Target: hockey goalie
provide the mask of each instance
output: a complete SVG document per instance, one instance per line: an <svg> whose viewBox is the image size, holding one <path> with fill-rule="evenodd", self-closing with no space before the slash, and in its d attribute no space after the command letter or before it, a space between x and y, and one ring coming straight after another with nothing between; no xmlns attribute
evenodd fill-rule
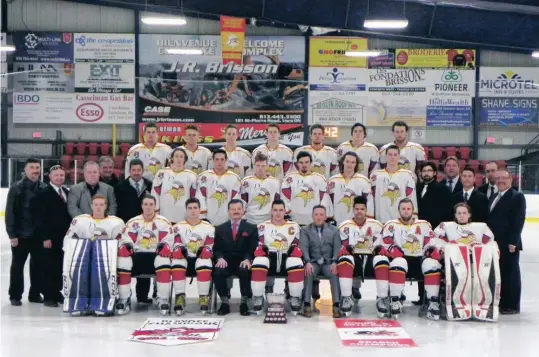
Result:
<svg viewBox="0 0 539 357"><path fill-rule="evenodd" d="M435 234L439 248L431 247L425 251L427 257L424 261L422 267L425 278L425 290L428 301L428 308L427 317L436 320L440 318L439 297L442 269L445 276L445 293L442 297L448 320L463 320L474 319L493 322L498 321L501 282L499 266L499 254L497 245L494 241L493 234L486 224L477 222L470 223L471 213L470 207L464 203L460 203L455 206L455 222L445 222L435 229Z"/></svg>
<svg viewBox="0 0 539 357"><path fill-rule="evenodd" d="M170 252L165 251L166 256L156 255L156 251L163 253L161 242L172 233L171 223L164 217L156 214L156 200L155 196L145 195L142 200L142 214L130 219L127 223L121 237L118 250L118 288L119 296L115 310L117 315L123 315L131 311L131 278L141 275L156 275L157 294L162 297L163 286L168 287L171 280L171 274L170 269L161 269L156 274L156 267L161 267L169 263ZM159 301L160 311L169 310L169 299L167 295L165 299ZM165 259L165 264L161 261Z"/></svg>
<svg viewBox="0 0 539 357"><path fill-rule="evenodd" d="M92 197L91 205L92 209L92 215L83 214L74 218L64 239L63 284L64 302L63 311L74 315L87 315L94 314L100 316L106 316L114 314L114 307L118 291L117 280L117 262L118 240L124 228L124 223L120 218L113 216L106 216L107 200L104 195L97 194Z"/></svg>

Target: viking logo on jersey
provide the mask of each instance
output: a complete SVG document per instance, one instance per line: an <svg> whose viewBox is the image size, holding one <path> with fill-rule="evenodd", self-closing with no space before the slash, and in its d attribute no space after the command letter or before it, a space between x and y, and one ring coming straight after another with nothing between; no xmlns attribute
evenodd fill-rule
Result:
<svg viewBox="0 0 539 357"><path fill-rule="evenodd" d="M148 249L153 246L157 246L158 240L153 231L145 229L141 232L141 238L140 243L139 243L141 247Z"/></svg>
<svg viewBox="0 0 539 357"><path fill-rule="evenodd" d="M233 172L238 175L240 175L240 167L239 163L238 163L234 161L229 159L228 162L228 170Z"/></svg>
<svg viewBox="0 0 539 357"><path fill-rule="evenodd" d="M211 198L215 199L218 203L218 207L220 208L225 201L227 201L228 196L228 192L226 188L222 185L218 185L215 190L216 192L212 194L210 198Z"/></svg>
<svg viewBox="0 0 539 357"><path fill-rule="evenodd" d="M273 241L270 246L278 251L287 251L288 247L288 241L286 237L280 233L275 232L277 231L272 231L271 235L273 239Z"/></svg>
<svg viewBox="0 0 539 357"><path fill-rule="evenodd" d="M304 207L307 207L308 203L314 199L314 191L312 187L306 183L300 182L300 186L301 190L295 197L297 198L301 198L302 199L304 203Z"/></svg>
<svg viewBox="0 0 539 357"><path fill-rule="evenodd" d="M405 236L405 242L402 246L402 248L407 250L407 251L411 253L415 253L421 250L421 246L420 239L417 237L421 235L421 230L420 226L416 226L415 234L410 233Z"/></svg>
<svg viewBox="0 0 539 357"><path fill-rule="evenodd" d="M348 189L346 189L343 197L338 203L342 203L343 204L348 208L348 212L350 212L352 208L354 197L355 199L355 194L352 190Z"/></svg>
<svg viewBox="0 0 539 357"><path fill-rule="evenodd" d="M394 205L398 198L400 198L400 190L397 184L391 182L388 186L387 190L383 195L383 197L388 197L390 200L392 206Z"/></svg>
<svg viewBox="0 0 539 357"><path fill-rule="evenodd" d="M269 159L268 161L268 165L266 170L271 176L276 177L281 173L281 167L278 161L274 159Z"/></svg>
<svg viewBox="0 0 539 357"><path fill-rule="evenodd" d="M476 238L473 232L469 230L465 229L463 229L459 226L457 229L457 233L462 237L458 239L457 240L458 243L468 245L476 241Z"/></svg>
<svg viewBox="0 0 539 357"><path fill-rule="evenodd" d="M189 252L196 255L198 249L204 245L204 241L202 237L196 233L192 232L191 230L187 230L185 234L185 237L183 237L183 242ZM175 227L175 242L181 242L182 240L179 234L179 231L178 227Z"/></svg>
<svg viewBox="0 0 539 357"><path fill-rule="evenodd" d="M270 193L267 189L263 188L260 188L257 195L252 199L257 203L258 203L260 209L261 209L270 203L271 199L270 197Z"/></svg>
<svg viewBox="0 0 539 357"><path fill-rule="evenodd" d="M172 187L167 193L173 197L175 202L176 202L185 196L185 188L181 182L175 181L172 183Z"/></svg>
<svg viewBox="0 0 539 357"><path fill-rule="evenodd" d="M161 165L160 161L156 158L155 157L151 157L149 161L148 167L147 167L146 171L150 172L154 175L161 169ZM139 153L137 152L136 152L137 154Z"/></svg>
<svg viewBox="0 0 539 357"><path fill-rule="evenodd" d="M401 157L398 164L399 169L403 169L410 170L410 161L406 158L401 156Z"/></svg>
<svg viewBox="0 0 539 357"><path fill-rule="evenodd" d="M326 166L322 161L318 159L314 159L311 169L312 172L317 173L323 176L325 175L326 171Z"/></svg>
<svg viewBox="0 0 539 357"><path fill-rule="evenodd" d="M106 232L103 228L95 227L94 229L93 236L92 240L103 239L108 239L108 236Z"/></svg>
<svg viewBox="0 0 539 357"><path fill-rule="evenodd" d="M186 168L187 168L192 171L196 174L199 175L203 170L202 163L196 160L189 160L187 164L186 162Z"/></svg>

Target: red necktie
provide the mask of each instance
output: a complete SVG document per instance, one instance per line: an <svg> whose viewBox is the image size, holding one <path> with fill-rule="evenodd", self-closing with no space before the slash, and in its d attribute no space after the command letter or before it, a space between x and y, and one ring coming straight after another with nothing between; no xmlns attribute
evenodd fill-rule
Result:
<svg viewBox="0 0 539 357"><path fill-rule="evenodd" d="M232 226L233 239L235 242L237 233L238 227L238 223L236 222L234 222Z"/></svg>

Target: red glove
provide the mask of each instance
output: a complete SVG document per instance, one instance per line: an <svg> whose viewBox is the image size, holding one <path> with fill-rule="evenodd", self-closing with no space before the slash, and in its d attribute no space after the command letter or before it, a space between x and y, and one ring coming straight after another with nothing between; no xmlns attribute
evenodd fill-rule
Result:
<svg viewBox="0 0 539 357"><path fill-rule="evenodd" d="M163 243L159 243L159 244L157 247L156 253L160 256L166 258L170 258L171 254L171 251L169 246L168 245L168 244Z"/></svg>
<svg viewBox="0 0 539 357"><path fill-rule="evenodd" d="M296 245L292 245L289 249L287 253L288 257L294 257L301 258L302 256L302 252L300 248Z"/></svg>
<svg viewBox="0 0 539 357"><path fill-rule="evenodd" d="M118 256L121 257L130 257L134 253L133 249L133 245L130 243L125 243L120 246L120 248L118 252Z"/></svg>
<svg viewBox="0 0 539 357"><path fill-rule="evenodd" d="M353 254L353 250L351 246L349 245L343 245L340 250L338 254L339 257L344 256L351 255Z"/></svg>
<svg viewBox="0 0 539 357"><path fill-rule="evenodd" d="M437 247L429 247L425 252L425 256L436 260L439 261L441 260L441 254Z"/></svg>
<svg viewBox="0 0 539 357"><path fill-rule="evenodd" d="M268 247L264 245L259 245L256 249L254 253L254 256L257 257L267 257L269 253Z"/></svg>
<svg viewBox="0 0 539 357"><path fill-rule="evenodd" d="M404 253L402 249L397 245L392 245L391 247L390 245L388 252L388 256L393 259L404 256Z"/></svg>
<svg viewBox="0 0 539 357"><path fill-rule="evenodd" d="M374 252L374 256L375 255L390 256L388 254L387 248L386 250L385 246L378 246L376 247L375 248L373 254Z"/></svg>
<svg viewBox="0 0 539 357"><path fill-rule="evenodd" d="M185 259L188 255L187 249L185 246L179 245L175 245L172 252L172 259Z"/></svg>
<svg viewBox="0 0 539 357"><path fill-rule="evenodd" d="M212 254L211 250L207 247L200 247L197 253L197 257L201 259L210 259L212 258Z"/></svg>

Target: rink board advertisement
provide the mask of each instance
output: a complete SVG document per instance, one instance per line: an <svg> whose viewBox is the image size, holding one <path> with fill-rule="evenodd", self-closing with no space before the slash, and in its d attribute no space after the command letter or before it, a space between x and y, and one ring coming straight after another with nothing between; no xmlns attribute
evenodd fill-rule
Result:
<svg viewBox="0 0 539 357"><path fill-rule="evenodd" d="M380 51L380 55L375 57L368 57L368 68L371 69L383 68L390 69L395 69L395 49L385 49Z"/></svg>
<svg viewBox="0 0 539 357"><path fill-rule="evenodd" d="M41 91L71 93L74 91L74 68L72 63L48 63L44 62L40 63L15 62L13 65L13 88L14 92L39 92Z"/></svg>
<svg viewBox="0 0 539 357"><path fill-rule="evenodd" d="M368 50L368 38L350 37L310 37L309 42L309 67L328 67L367 68L367 57L351 57L345 55L346 51L364 51Z"/></svg>
<svg viewBox="0 0 539 357"><path fill-rule="evenodd" d="M140 46L139 66L140 80L139 84L140 112L141 120L170 123L191 123L203 126L207 124L304 124L304 101L307 91L304 73L305 43L304 37L276 36L246 36L243 52L243 64L239 65L234 63L222 64L221 36L202 36L153 34L139 36ZM168 54L167 49L176 47L202 49L203 55L180 56Z"/></svg>
<svg viewBox="0 0 539 357"><path fill-rule="evenodd" d="M514 126L525 126L538 127L538 98L511 98L485 97L479 99L480 111L480 121L481 125Z"/></svg>
<svg viewBox="0 0 539 357"><path fill-rule="evenodd" d="M65 63L73 63L73 33L51 32L13 32L12 36L14 45L16 48L13 59L14 62L27 62L34 63L38 62Z"/></svg>
<svg viewBox="0 0 539 357"><path fill-rule="evenodd" d="M475 50L469 49L397 49L395 51L396 68L429 68L434 69L457 68L461 70L475 70L476 66L475 59L476 55Z"/></svg>
<svg viewBox="0 0 539 357"><path fill-rule="evenodd" d="M392 320L371 320L349 319L340 319L334 321L343 345L349 347L384 347L388 348L403 347L418 347L415 343L401 326L398 321Z"/></svg>
<svg viewBox="0 0 539 357"><path fill-rule="evenodd" d="M218 338L219 333L223 326L224 322L224 318L179 318L175 319L165 318L148 318L141 327L137 329L129 336L128 340L165 346L172 346L214 341Z"/></svg>

